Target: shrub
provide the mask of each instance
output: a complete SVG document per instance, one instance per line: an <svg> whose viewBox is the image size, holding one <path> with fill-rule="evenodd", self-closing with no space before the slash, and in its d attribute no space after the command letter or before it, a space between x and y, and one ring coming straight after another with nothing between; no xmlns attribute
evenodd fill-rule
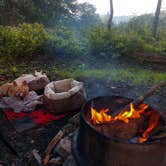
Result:
<svg viewBox="0 0 166 166"><path fill-rule="evenodd" d="M132 33L125 34L115 35L115 37L116 37L114 41L115 45L115 46L120 52L120 53L124 55L129 54L136 52L142 51L144 46L144 41L142 39L137 33L131 32Z"/></svg>
<svg viewBox="0 0 166 166"><path fill-rule="evenodd" d="M69 57L73 56L71 57L77 56L83 54L84 54L84 48L81 41L78 39L77 38L74 32L68 28L63 26L58 26L56 27L48 30L50 36L49 40L47 44L47 49L49 52L49 53L61 55L67 55Z"/></svg>
<svg viewBox="0 0 166 166"><path fill-rule="evenodd" d="M46 43L48 39L48 34L46 30L44 29L43 25L35 23L36 24L29 24L23 23L16 27L4 26L0 26L0 57L2 57L6 60L10 61L14 60L18 58L28 58L26 59L32 58L39 52L43 49L43 47Z"/></svg>
<svg viewBox="0 0 166 166"><path fill-rule="evenodd" d="M101 27L99 28L94 28L90 29L89 33L87 35L88 42L89 48L91 54L96 56L97 57L109 56L113 55L113 53L117 51L115 51L114 42L114 33L113 31L109 31L103 30L105 29Z"/></svg>
<svg viewBox="0 0 166 166"><path fill-rule="evenodd" d="M140 52L142 53L149 54L166 55L166 43L165 36L164 38L166 32L164 30L160 31L160 35L158 39L154 39L150 33L150 30L145 28L145 29L140 30L141 33L140 33L136 31L132 30L126 31L120 30L118 29L122 27L116 27L109 31L107 31L102 28L95 28L90 30L88 37L88 41L90 50L92 54L101 58L103 57L103 55L108 57L118 55L127 55L132 54L136 52Z"/></svg>
<svg viewBox="0 0 166 166"><path fill-rule="evenodd" d="M122 54L126 54L131 53L135 51L138 51L143 49L144 42L137 33L131 32L127 34L125 33L118 33L116 29L113 29L109 31L107 31L101 28L95 28L97 29L92 29L89 34L89 42L91 53L97 56L98 54L100 57L101 53L105 53L101 55L109 56L120 55L116 53L119 52Z"/></svg>

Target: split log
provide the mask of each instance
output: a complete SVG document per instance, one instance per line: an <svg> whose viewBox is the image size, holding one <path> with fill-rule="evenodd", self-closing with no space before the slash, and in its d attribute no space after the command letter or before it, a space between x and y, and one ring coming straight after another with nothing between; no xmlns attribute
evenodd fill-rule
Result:
<svg viewBox="0 0 166 166"><path fill-rule="evenodd" d="M45 151L45 155L46 154L43 161L43 165L46 166L48 164L50 157L50 155L53 149L57 144L63 136L63 132L64 131L60 130L51 141L48 145Z"/></svg>
<svg viewBox="0 0 166 166"><path fill-rule="evenodd" d="M129 123L125 123L121 121L117 121L107 124L102 124L94 126L98 131L109 137L120 139L126 140L130 139L134 137L138 134L138 132L143 126L145 122L144 122L145 120L143 116L141 118L137 119L131 119Z"/></svg>

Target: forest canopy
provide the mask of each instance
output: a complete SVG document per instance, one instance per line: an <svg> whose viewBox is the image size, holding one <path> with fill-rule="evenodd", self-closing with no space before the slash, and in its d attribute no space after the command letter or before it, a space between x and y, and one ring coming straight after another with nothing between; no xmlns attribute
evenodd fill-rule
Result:
<svg viewBox="0 0 166 166"><path fill-rule="evenodd" d="M88 3L84 3L80 4L77 3L77 0L24 0L1 0L0 3L0 24L3 25L17 25L24 22L31 23L41 23L47 26L54 26L60 23L66 24L66 25L74 23L81 24L79 23L90 24L95 24L98 20L99 22L99 17L95 12L96 10L94 6Z"/></svg>

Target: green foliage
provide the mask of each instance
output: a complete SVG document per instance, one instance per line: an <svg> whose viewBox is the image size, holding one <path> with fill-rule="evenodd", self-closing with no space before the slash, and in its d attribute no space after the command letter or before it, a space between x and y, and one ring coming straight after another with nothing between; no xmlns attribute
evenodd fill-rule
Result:
<svg viewBox="0 0 166 166"><path fill-rule="evenodd" d="M165 25L166 19L166 14L163 14L158 29L158 35L157 39L153 38L151 31L151 26L153 18L154 17L150 14L151 15L144 15L137 17L132 18L129 22L116 25L109 31L105 30L105 29L100 27L91 29L88 34L88 41L90 48L92 54L99 57L108 56L130 55L137 52L142 53L149 55L155 55L153 54L162 55L166 55L166 30L163 25Z"/></svg>
<svg viewBox="0 0 166 166"><path fill-rule="evenodd" d="M96 56L97 57L101 57L101 56L103 57L107 55L107 56L111 54L113 53L111 52L113 52L115 48L113 46L113 40L112 40L114 35L113 32L114 31L108 31L110 32L103 30L105 29L101 27L99 28L94 28L90 29L89 33L87 35L88 42L90 53Z"/></svg>
<svg viewBox="0 0 166 166"><path fill-rule="evenodd" d="M72 57L80 55L84 53L84 48L80 40L78 40L76 36L72 30L64 26L58 26L56 27L48 30L49 32L50 37L47 46L48 44L47 50L53 54L64 55L69 57L73 56Z"/></svg>
<svg viewBox="0 0 166 166"><path fill-rule="evenodd" d="M75 0L62 0L64 1L58 0L16 0L2 0L0 3L0 24L5 25L16 25L21 22L23 21L26 22L32 22L30 23L39 22L45 24L45 25L50 23L48 22L53 19L58 19L64 12L64 15L70 15L70 11L73 3ZM9 19L4 19L5 17Z"/></svg>
<svg viewBox="0 0 166 166"><path fill-rule="evenodd" d="M107 31L102 28L95 28L90 31L88 39L90 40L88 40L90 47L91 53L95 55L95 56L99 55L100 57L101 55L108 56L116 56L120 55L117 53L119 52L122 54L126 54L131 53L135 51L138 51L143 50L144 46L144 42L142 38L134 32L129 32L128 34L124 33L120 33L115 29L113 29L109 31Z"/></svg>
<svg viewBox="0 0 166 166"><path fill-rule="evenodd" d="M75 23L79 26L77 27L82 27L86 28L92 26L96 26L100 24L101 22L99 15L98 15L95 13L96 11L95 5L94 7L93 5L88 3L89 2L85 2L85 3L78 4L77 9L75 15Z"/></svg>
<svg viewBox="0 0 166 166"><path fill-rule="evenodd" d="M12 66L10 70L12 71L10 72L16 73L18 71L16 66Z"/></svg>
<svg viewBox="0 0 166 166"><path fill-rule="evenodd" d="M42 51L43 47L47 41L48 39L48 34L42 25L40 24L34 23L36 24L27 24L23 23L25 24L21 24L17 27L1 26L0 27L0 57L2 57L7 60L11 61L14 60L18 61L23 58L28 59L33 58L38 52Z"/></svg>
<svg viewBox="0 0 166 166"><path fill-rule="evenodd" d="M50 26L54 26L60 23L62 23L66 25L71 25L76 24L80 26L80 24L83 25L91 25L99 20L98 16L95 12L96 8L92 5L88 3L85 3L81 4L77 3L77 0L1 0L0 3L0 25L11 25L9 26L17 25L20 23L26 22L30 23L34 23L38 22L50 27Z"/></svg>

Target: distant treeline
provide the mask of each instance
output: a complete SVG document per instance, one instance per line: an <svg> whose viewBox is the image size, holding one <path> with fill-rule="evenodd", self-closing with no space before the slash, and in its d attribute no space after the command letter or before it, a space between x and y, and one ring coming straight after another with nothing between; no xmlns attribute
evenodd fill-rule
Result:
<svg viewBox="0 0 166 166"><path fill-rule="evenodd" d="M0 25L11 25L9 26L17 25L24 22L31 23L39 23L43 24L48 27L49 26L54 26L58 24L72 25L83 26L96 24L100 20L98 15L95 13L96 9L94 6L88 3L83 3L81 4L77 3L77 0L1 0L0 3Z"/></svg>

